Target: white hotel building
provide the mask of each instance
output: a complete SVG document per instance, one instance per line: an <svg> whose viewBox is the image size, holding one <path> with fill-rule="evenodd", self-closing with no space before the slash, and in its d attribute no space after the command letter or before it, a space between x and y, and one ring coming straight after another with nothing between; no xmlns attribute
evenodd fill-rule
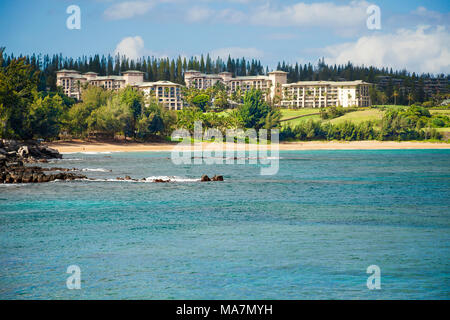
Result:
<svg viewBox="0 0 450 320"><path fill-rule="evenodd" d="M317 108L333 106L352 107L366 107L370 106L369 88L370 84L360 80L352 81L303 81L287 84L287 72L279 71L271 72L267 75L233 77L231 73L225 72L218 74L204 74L198 71L185 71L185 78L186 86L201 89L206 89L213 86L217 83L221 83L226 86L230 94L239 89L244 92L253 88L261 90L268 100L280 97L280 105L287 108ZM77 99L81 97L82 84L88 83L92 85L99 86L107 89L116 90L123 88L129 85L141 90L148 96L153 96L169 110L180 110L184 107L181 90L181 85L167 81L143 82L143 72L130 70L122 73L122 76L100 76L96 73L90 72L82 74L76 70L64 70L57 71L57 85L63 88L64 94Z"/></svg>
<svg viewBox="0 0 450 320"><path fill-rule="evenodd" d="M122 76L99 76L94 72L90 72L83 74L74 70L66 70L64 69L57 72L57 86L62 87L63 91L67 96L75 98L79 100L81 97L82 85L87 83L91 85L102 87L106 89L118 90L129 85L143 91L148 96L153 96L168 109L173 110L180 110L184 107L181 95L181 85L167 81L145 82L143 80L144 73L139 71L130 70L122 73Z"/></svg>
<svg viewBox="0 0 450 320"><path fill-rule="evenodd" d="M289 108L319 108L332 106L353 107L366 107L370 106L369 88L370 84L357 79L356 81L344 81L340 82L324 81L302 81L295 83L287 84L283 85L283 96L281 106Z"/></svg>
<svg viewBox="0 0 450 320"><path fill-rule="evenodd" d="M266 76L262 75L256 76L243 76L233 77L231 72L223 72L219 74L205 74L195 70L185 71L185 82L187 87L194 87L198 89L206 89L213 86L217 83L221 83L227 87L230 93L235 92L239 89L244 92L253 88L261 90L267 97L272 99L277 95L281 97L281 89L282 85L287 83L287 73L282 71L277 71L271 72Z"/></svg>
<svg viewBox="0 0 450 320"><path fill-rule="evenodd" d="M317 108L333 106L339 106L348 107L352 106L361 107L366 107L370 105L369 92L369 84L360 80L354 81L335 82L329 81L302 81L295 83L287 84L287 73L282 71L277 71L271 72L266 76L250 76L232 77L232 74L228 72L223 72L219 74L204 74L193 70L185 72L185 82L188 87L194 87L200 89L206 89L213 86L219 82L226 86L230 93L234 92L239 88L244 92L252 88L259 89L270 95L265 97L272 99L276 96L280 97L281 101L280 105L289 108Z"/></svg>

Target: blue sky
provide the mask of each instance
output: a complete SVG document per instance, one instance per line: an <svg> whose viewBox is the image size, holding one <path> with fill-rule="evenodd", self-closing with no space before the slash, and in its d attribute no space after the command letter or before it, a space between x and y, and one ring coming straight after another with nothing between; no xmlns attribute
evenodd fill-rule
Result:
<svg viewBox="0 0 450 320"><path fill-rule="evenodd" d="M285 0L118 0L41 0L37 1L1 0L0 5L0 28L2 32L0 46L6 46L7 53L21 54L38 53L61 53L67 56L77 57L82 55L122 53L131 57L151 55L162 57L189 56L209 53L213 56L256 57L272 69L280 59L292 63L317 62L318 58L324 57L327 63L344 63L350 60L357 64L384 66L419 72L450 73L450 0L418 1L414 0L402 1L331 0L317 1ZM81 10L81 30L69 30L66 26L67 15L66 8L71 5L78 5ZM368 30L366 22L369 16L366 11L370 5L378 5L381 13L381 30Z"/></svg>

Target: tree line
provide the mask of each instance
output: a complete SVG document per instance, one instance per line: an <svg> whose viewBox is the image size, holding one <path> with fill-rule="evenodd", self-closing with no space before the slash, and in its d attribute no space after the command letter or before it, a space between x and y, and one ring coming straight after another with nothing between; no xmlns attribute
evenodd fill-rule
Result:
<svg viewBox="0 0 450 320"><path fill-rule="evenodd" d="M94 86L87 86L82 93L82 101L78 102L66 96L61 92L39 91L39 78L40 72L36 72L31 64L27 63L24 57L16 59L12 59L6 67L0 67L0 137L4 138L24 140L40 138L47 140L56 139L66 134L74 137L87 138L90 134L100 133L104 137L114 138L115 134L141 139L146 139L157 136L163 137L169 135L176 122L176 114L166 109L153 97L145 97L143 93L129 86L118 91L113 91ZM4 62L0 58L0 63Z"/></svg>
<svg viewBox="0 0 450 320"><path fill-rule="evenodd" d="M62 56L62 54L42 55L34 53L30 55L23 56L28 64L36 71L40 70L38 87L40 91L56 91L56 71L63 69L72 69L82 72L95 72L101 75L118 75L127 70L138 70L144 72L144 80L149 81L167 80L184 85L184 73L188 70L196 70L206 73L219 73L225 71L231 72L234 76L263 75L269 73L269 68L263 66L258 59L233 58L223 59L219 57L213 58L209 54L198 57L183 57L171 58L144 57L137 59L130 59L124 56L99 55L85 56L75 58ZM288 72L288 82L307 81L322 81L361 80L371 83L377 83L377 76L387 76L404 80L402 87L393 84L391 79L384 88L372 88L370 95L373 104L383 104L387 103L409 105L415 103L422 103L430 99L424 92L424 80L432 77L432 75L411 73L405 70L395 70L387 68L378 68L371 66L355 66L350 62L344 65L328 65L322 58L316 66L310 63L306 64L279 62L276 69ZM0 48L2 59L2 67L6 67L10 62L16 58L13 54L4 54L4 48ZM438 77L449 79L449 75L442 74Z"/></svg>
<svg viewBox="0 0 450 320"><path fill-rule="evenodd" d="M233 58L229 57L226 61L219 57L213 61L209 54L196 57L196 56L189 58L179 56L175 59L150 57L144 57L137 59L130 59L125 56L116 55L116 56L96 54L92 56L83 56L75 59L71 57L65 57L61 54L47 55L34 54L16 57L12 54L7 55L3 52L5 48L0 48L3 60L2 67L6 67L16 58L25 58L26 63L32 66L33 70L40 71L39 82L39 90L45 90L56 91L56 71L63 69L69 69L78 71L82 73L91 72L97 72L100 76L111 75L121 75L122 72L129 70L136 70L144 72L144 77L145 81L153 81L166 80L181 84L184 84L184 73L188 70L197 70L208 74L226 71L232 72L236 76L242 76L263 74L266 72L258 59L247 60L244 58Z"/></svg>
<svg viewBox="0 0 450 320"><path fill-rule="evenodd" d="M354 123L350 121L346 121L342 123L334 124L328 121L317 121L311 120L299 123L297 126L283 126L280 132L280 140L299 140L303 141L322 140L342 140L349 141L370 140L393 141L422 140L430 139L439 140L443 137L435 128L450 126L450 120L448 116L442 115L436 115L432 116L426 108L414 105L404 109L388 109L383 116L380 124L373 121L366 121L359 123Z"/></svg>
<svg viewBox="0 0 450 320"><path fill-rule="evenodd" d="M24 57L10 59L7 63L0 53L0 136L4 138L27 139L39 138L48 139L56 139L65 133L72 136L84 138L93 133L105 134L110 137L121 135L144 140L157 136L165 138L177 127L192 130L194 121L199 120L204 121L207 127L226 129L243 128L265 129L280 128L281 111L272 104L265 101L263 92L252 89L229 100L224 87L219 85L200 93L193 89L186 89L186 108L180 112L167 110L152 96L147 97L141 92L131 87L127 87L117 91L113 91L89 85L82 91L82 100L78 102L59 91L40 90L41 71ZM432 116L427 109L414 105L406 109L387 110L383 118L380 128L374 123L332 125L328 122L305 122L293 128L283 126L281 138L286 140L333 139L345 140L364 139L401 140L416 139L437 139L441 136L433 128L446 127L450 125L450 121L447 116L441 115ZM336 107L321 111L322 119L330 119L340 116L345 112L342 108ZM204 112L212 108L215 112L229 108L233 101L236 107L221 114Z"/></svg>
<svg viewBox="0 0 450 320"><path fill-rule="evenodd" d="M421 103L434 98L426 95L424 88L424 80L433 78L433 75L426 73L420 75L413 72L411 73L406 70L394 70L391 68L378 68L371 66L356 66L349 62L344 65L327 65L322 57L316 67L310 63L302 65L298 63L294 65L283 62L277 64L277 70L281 70L287 72L288 82L309 81L345 81L362 80L369 83L376 84L379 76L386 76L391 77L383 88L371 87L370 94L371 100L373 104L387 104L410 105L414 103ZM440 74L436 77L449 80L450 75ZM393 78L403 80L402 85L394 84ZM440 94L445 94L449 92L448 85L445 91Z"/></svg>

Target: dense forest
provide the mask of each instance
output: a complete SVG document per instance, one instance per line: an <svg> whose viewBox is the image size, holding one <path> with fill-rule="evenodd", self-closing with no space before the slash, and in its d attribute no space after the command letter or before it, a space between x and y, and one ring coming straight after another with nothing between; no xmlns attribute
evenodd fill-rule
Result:
<svg viewBox="0 0 450 320"><path fill-rule="evenodd" d="M196 70L206 73L219 73L223 71L232 72L235 76L258 75L266 74L270 71L268 67L264 67L258 59L233 58L229 57L226 61L220 58L214 60L210 55L188 58L180 56L174 59L165 58L145 57L135 60L122 56L106 56L97 54L93 56L85 56L77 58L65 57L60 54L48 55L33 54L23 56L28 64L35 70L40 70L39 79L39 91L56 91L56 71L62 69L71 69L83 72L96 72L100 75L118 75L127 70L139 70L145 73L145 81L167 80L178 83L184 84L184 72L188 70ZM327 65L324 59L320 59L317 65L307 64L302 65L297 63L293 65L285 62L278 63L276 70L288 71L288 82L327 80L337 81L348 80L361 80L371 83L377 83L377 77L384 76L402 80L402 86L390 82L382 88L377 88L379 92L372 92L371 96L373 104L383 104L390 103L403 104L420 103L432 99L424 92L424 80L432 78L432 74L421 74L411 73L405 70L396 70L364 66L355 66L350 62L345 65ZM16 57L12 54L3 54L2 68L6 66ZM450 79L449 75L440 74L436 77Z"/></svg>
<svg viewBox="0 0 450 320"><path fill-rule="evenodd" d="M111 138L119 136L142 140L167 138L175 128L184 128L191 131L195 121L202 121L207 128L218 128L223 132L228 129L266 129L281 128L281 140L363 140L367 139L392 140L406 140L441 139L441 134L435 129L448 127L450 120L446 115L432 115L425 105L436 106L432 100L403 109L385 111L381 124L370 121L358 124L347 122L342 124L308 121L294 127L281 125L281 111L273 102L264 100L262 91L253 89L242 94L232 94L231 99L236 102L236 107L230 111L230 98L225 87L219 85L203 90L183 88L186 108L178 112L168 110L153 96L144 96L143 92L127 87L117 91L113 91L94 86L88 86L83 91L81 100L77 101L64 95L54 84L55 71L64 68L76 69L82 72L93 71L103 74L118 73L130 69L147 70L147 80L165 79L182 82L184 70L195 69L205 72L219 72L228 69L236 75L262 74L261 61L229 58L227 64L220 60L212 62L208 55L206 59L161 59L139 60L101 58L97 55L92 58L83 58L76 61L58 56L41 58L35 55L17 58L1 54L4 48L0 48L0 125L0 137L25 140L39 138L47 140L76 137L85 138L93 134ZM354 77L372 76L372 72L383 72L374 68L354 67L350 64L344 67L329 67L321 60L318 66L301 68L297 76L305 76L307 80L347 74L350 80ZM332 119L352 110L337 107L320 110L321 119ZM387 99L387 93L371 88L375 99ZM417 91L408 92L409 104L417 98ZM287 70L292 78L291 67L283 63L278 68ZM413 80L415 75L403 74ZM400 95L393 95L394 99L399 99ZM412 81L413 89L416 82ZM229 112L218 113L225 110Z"/></svg>

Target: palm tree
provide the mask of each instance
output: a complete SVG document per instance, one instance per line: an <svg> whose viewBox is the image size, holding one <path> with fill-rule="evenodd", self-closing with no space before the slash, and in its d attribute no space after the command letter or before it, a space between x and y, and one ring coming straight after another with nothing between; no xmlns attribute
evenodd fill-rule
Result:
<svg viewBox="0 0 450 320"><path fill-rule="evenodd" d="M382 92L379 93L379 98L382 104L384 105L386 104L388 99L386 93Z"/></svg>
<svg viewBox="0 0 450 320"><path fill-rule="evenodd" d="M270 96L271 90L269 86L268 88L266 88L265 92L267 102L268 101L270 101Z"/></svg>
<svg viewBox="0 0 450 320"><path fill-rule="evenodd" d="M408 99L409 105L408 103L409 107L411 104L411 100L413 100L413 94L411 93L409 93L407 97L408 97Z"/></svg>
<svg viewBox="0 0 450 320"><path fill-rule="evenodd" d="M393 94L394 100L394 105L396 105L396 101L399 94L397 91L398 90L394 90Z"/></svg>
<svg viewBox="0 0 450 320"><path fill-rule="evenodd" d="M264 125L264 128L269 130L278 126L280 122L280 120L282 116L281 112L278 110L273 110L267 114Z"/></svg>

